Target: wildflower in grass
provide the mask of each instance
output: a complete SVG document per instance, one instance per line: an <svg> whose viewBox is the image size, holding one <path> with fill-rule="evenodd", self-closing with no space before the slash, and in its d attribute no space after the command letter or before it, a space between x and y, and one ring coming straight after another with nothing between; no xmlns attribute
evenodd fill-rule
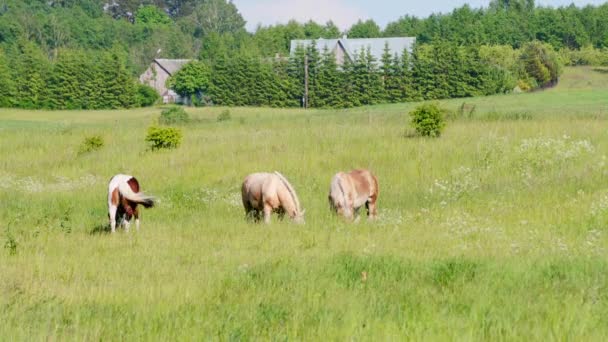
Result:
<svg viewBox="0 0 608 342"><path fill-rule="evenodd" d="M608 211L608 194L603 194L599 199L591 204L590 215L595 218L602 216L604 216Z"/></svg>
<svg viewBox="0 0 608 342"><path fill-rule="evenodd" d="M399 210L388 208L384 208L379 210L377 224L381 226L402 226L406 220L403 215Z"/></svg>
<svg viewBox="0 0 608 342"><path fill-rule="evenodd" d="M602 235L602 231L598 229L593 229L588 231L583 248L585 250L590 252L594 254L601 254L605 253L604 245L602 242L603 237Z"/></svg>
<svg viewBox="0 0 608 342"><path fill-rule="evenodd" d="M479 188L479 183L472 169L467 167L462 166L453 170L452 171L449 179L441 180L436 180L429 191L432 194L438 195L441 199L442 206L446 206L448 202L453 202L475 191Z"/></svg>
<svg viewBox="0 0 608 342"><path fill-rule="evenodd" d="M508 144L508 140L503 137L499 137L492 135L483 138L478 142L477 153L477 167L488 170L495 164L502 160L505 156Z"/></svg>
<svg viewBox="0 0 608 342"><path fill-rule="evenodd" d="M516 152L516 165L519 175L523 178L526 183L530 183L536 177L541 174L546 174L549 169L560 167L567 163L577 159L586 154L590 154L594 152L595 148L591 142L587 140L582 140L572 141L569 136L565 135L560 138L546 138L546 137L526 139L522 140Z"/></svg>

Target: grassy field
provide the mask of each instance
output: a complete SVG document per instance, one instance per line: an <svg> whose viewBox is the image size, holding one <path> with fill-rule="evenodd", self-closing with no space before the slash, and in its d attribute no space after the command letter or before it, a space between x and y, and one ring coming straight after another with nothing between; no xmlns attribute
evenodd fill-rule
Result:
<svg viewBox="0 0 608 342"><path fill-rule="evenodd" d="M608 339L608 73L590 68L567 69L558 88L536 93L441 101L441 105L461 115L454 115L440 139L413 138L406 115L417 104L397 104L342 110L314 110L231 108L232 121L217 122L216 117L224 108L188 109L194 122L184 128L184 144L174 151L150 152L144 141L147 127L157 119L160 108L119 111L0 111L0 248L0 340L403 340L604 340ZM300 226L284 221L265 226L245 223L239 192L241 181L250 172L280 170L293 184L306 211L306 225ZM379 221L347 224L330 214L327 201L329 181L336 171L366 166L375 172L380 182ZM141 231L107 233L107 181L115 173L135 174L145 191L160 198L158 207L143 212ZM77 153L86 136L102 135L106 145L100 150L82 154Z"/></svg>

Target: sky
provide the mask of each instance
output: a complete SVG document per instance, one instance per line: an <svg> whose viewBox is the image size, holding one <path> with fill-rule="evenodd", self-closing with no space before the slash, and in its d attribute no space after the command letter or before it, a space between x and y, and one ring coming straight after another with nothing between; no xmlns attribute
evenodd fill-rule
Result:
<svg viewBox="0 0 608 342"><path fill-rule="evenodd" d="M366 0L232 0L246 21L248 30L253 32L258 24L269 25L280 23L285 23L292 19L302 22L312 20L322 24L331 19L341 30L345 30L360 19L365 20L371 18L383 28L389 23L407 14L419 17L426 17L433 13L447 13L467 3L474 8L486 7L491 0L454 0L448 1L440 0ZM555 7L566 6L572 3L580 7L588 4L599 5L606 2L606 0L536 0L535 3L539 6L551 6Z"/></svg>

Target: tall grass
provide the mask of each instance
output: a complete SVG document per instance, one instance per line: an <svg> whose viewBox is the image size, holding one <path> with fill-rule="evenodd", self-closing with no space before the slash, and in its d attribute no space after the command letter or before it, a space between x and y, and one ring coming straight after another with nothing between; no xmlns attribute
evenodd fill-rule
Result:
<svg viewBox="0 0 608 342"><path fill-rule="evenodd" d="M74 339L145 340L351 339L604 340L608 334L608 241L605 227L608 220L606 95L606 75L580 68L567 70L559 87L545 92L441 102L443 106L454 111L465 101L477 107L472 117L451 120L440 139L407 138L407 114L416 104L400 104L344 110L313 111L231 108L232 121L216 122L224 108L189 109L193 122L184 128L184 142L177 150L151 152L144 142L147 127L160 115L160 109L87 112L3 111L0 116L0 334L2 340ZM270 226L247 224L240 200L239 185L248 172L280 170L294 186L308 215L304 227L274 220ZM347 224L330 214L327 202L328 183L335 172L356 167L370 167L380 180L379 221ZM141 232L107 234L106 186L111 175L121 172L136 175L144 191L160 197L159 206L143 212ZM84 137L101 136L105 146L85 154L77 153ZM525 121L508 113L531 113Z"/></svg>

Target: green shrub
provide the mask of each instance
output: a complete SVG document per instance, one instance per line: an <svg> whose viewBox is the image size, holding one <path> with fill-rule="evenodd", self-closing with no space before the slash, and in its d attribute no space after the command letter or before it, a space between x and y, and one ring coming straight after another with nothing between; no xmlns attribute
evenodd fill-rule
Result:
<svg viewBox="0 0 608 342"><path fill-rule="evenodd" d="M16 255L17 253L17 249L18 245L16 240L8 228L6 228L5 235L6 240L4 244L4 249L8 251L9 255Z"/></svg>
<svg viewBox="0 0 608 342"><path fill-rule="evenodd" d="M102 137L100 136L89 136L91 137L86 137L82 144L80 146L78 153L79 155L82 154L94 151L101 149L104 145L104 141Z"/></svg>
<svg viewBox="0 0 608 342"><path fill-rule="evenodd" d="M229 110L224 110L218 115L217 120L219 122L226 121L230 121L231 119L231 114Z"/></svg>
<svg viewBox="0 0 608 342"><path fill-rule="evenodd" d="M536 41L526 43L522 48L522 52L520 59L526 76L536 81L539 87L545 88L557 84L558 79L562 71L562 65L558 55L550 45Z"/></svg>
<svg viewBox="0 0 608 342"><path fill-rule="evenodd" d="M177 106L173 106L164 110L163 110L159 119L159 123L165 125L184 124L188 123L190 120L189 116L183 108Z"/></svg>
<svg viewBox="0 0 608 342"><path fill-rule="evenodd" d="M140 107L146 107L151 106L159 100L160 96L155 89L147 85L139 84L137 87L137 92L136 96L137 102Z"/></svg>
<svg viewBox="0 0 608 342"><path fill-rule="evenodd" d="M592 46L586 46L581 48L578 50L572 50L565 48L559 51L560 57L564 64L571 66L586 65L593 66L597 66L608 65L608 50L597 49Z"/></svg>
<svg viewBox="0 0 608 342"><path fill-rule="evenodd" d="M182 136L181 130L177 129L178 128L166 127L152 126L148 128L147 135L145 141L149 143L152 150L177 148L181 144Z"/></svg>
<svg viewBox="0 0 608 342"><path fill-rule="evenodd" d="M410 113L412 127L414 127L417 133L422 136L439 137L442 131L445 126L444 111L435 104L423 104Z"/></svg>

